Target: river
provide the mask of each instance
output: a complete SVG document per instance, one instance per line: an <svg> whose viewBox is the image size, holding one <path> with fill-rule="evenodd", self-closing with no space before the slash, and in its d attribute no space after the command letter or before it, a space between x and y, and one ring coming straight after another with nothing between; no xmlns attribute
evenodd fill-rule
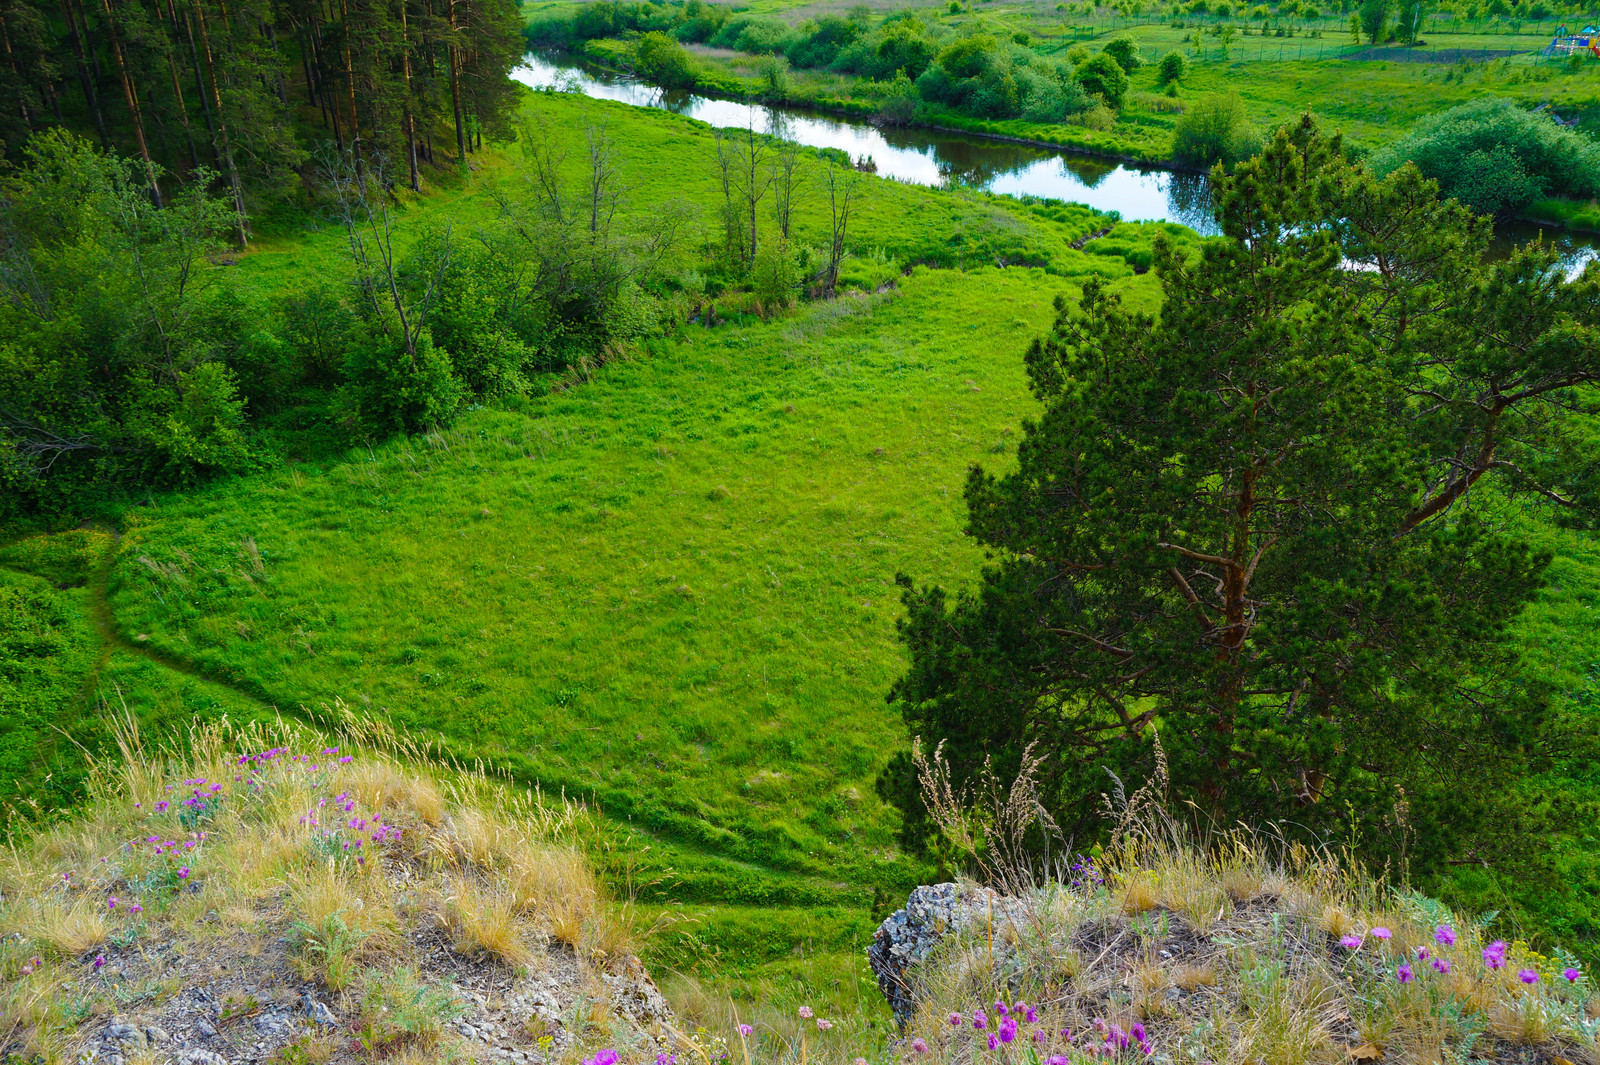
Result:
<svg viewBox="0 0 1600 1065"><path fill-rule="evenodd" d="M566 56L530 52L511 76L533 88L558 87L599 98L667 110L722 127L754 126L757 130L812 147L840 148L854 159L872 158L879 176L929 186L960 184L1001 194L1028 195L1080 203L1105 212L1116 212L1127 221L1174 221L1208 234L1217 231L1208 209L1208 181L1204 175L1119 164L1093 156L917 127L878 127L862 119L829 115L797 108L754 105L665 90ZM1494 250L1499 253L1538 238L1557 244L1570 271L1600 256L1600 237L1547 229L1529 224L1513 223L1498 227Z"/></svg>

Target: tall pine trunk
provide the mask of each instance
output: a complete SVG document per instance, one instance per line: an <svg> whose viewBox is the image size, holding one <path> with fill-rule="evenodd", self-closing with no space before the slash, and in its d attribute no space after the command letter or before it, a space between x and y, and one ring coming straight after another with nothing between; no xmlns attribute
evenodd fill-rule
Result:
<svg viewBox="0 0 1600 1065"><path fill-rule="evenodd" d="M164 205L153 162L147 146L142 112L136 88L129 73L122 44L121 35L110 0L102 0L109 38L132 122L136 145L146 168L152 201L158 209Z"/></svg>
<svg viewBox="0 0 1600 1065"><path fill-rule="evenodd" d="M86 40L87 26L81 19L71 0L60 0L61 9L73 44L80 80L88 108L94 122L102 149L109 150L110 144L100 99L95 87L94 71L90 62Z"/></svg>
<svg viewBox="0 0 1600 1065"><path fill-rule="evenodd" d="M242 188L229 139L225 112L222 105L215 67L215 60L207 20L201 0L193 0L195 14L200 32L200 39L216 122L217 143L214 147L222 160L233 197L236 216L236 227L241 246L249 244L249 226L242 193Z"/></svg>

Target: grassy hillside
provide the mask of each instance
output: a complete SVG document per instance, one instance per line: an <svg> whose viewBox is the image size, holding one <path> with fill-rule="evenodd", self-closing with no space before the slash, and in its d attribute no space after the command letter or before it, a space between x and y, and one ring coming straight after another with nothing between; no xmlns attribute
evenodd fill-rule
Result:
<svg viewBox="0 0 1600 1065"><path fill-rule="evenodd" d="M449 431L324 454L129 509L119 534L13 544L0 559L43 605L28 606L61 679L30 733L38 751L56 750L52 725L95 720L95 700L124 701L155 732L197 716L242 718L278 710L331 724L354 711L557 792L592 800L609 819L593 850L607 877L651 905L679 902L706 920L653 948L663 963L788 986L793 980L877 1011L859 954L880 914L928 871L895 847L896 816L873 794L873 778L904 737L883 696L904 665L895 637L897 571L958 585L983 561L964 537L960 483L971 462L1004 468L1021 420L1037 409L1026 389L1020 354L1083 275L1108 275L1133 302L1154 300L1152 279L1138 274L1157 226L1122 226L1079 251L1069 245L1107 225L1091 211L870 181L850 239L857 292L767 321L728 305L729 325L676 324L645 349L557 390L466 413ZM576 141L586 123L603 124L616 143L635 218L673 197L688 197L712 229L716 190L711 131L685 118L558 94L534 94L527 113ZM1592 540L1542 531L1561 551L1556 585L1525 631L1538 664L1578 693L1600 658L1593 633L1600 565ZM264 244L233 268L234 282L270 294L345 275L341 236L313 222ZM515 153L502 150L471 183L407 211L401 241L446 220L468 234L492 212L488 183L515 178ZM813 185L797 210L799 240L823 241L824 207ZM10 691L46 690L23 677Z"/></svg>

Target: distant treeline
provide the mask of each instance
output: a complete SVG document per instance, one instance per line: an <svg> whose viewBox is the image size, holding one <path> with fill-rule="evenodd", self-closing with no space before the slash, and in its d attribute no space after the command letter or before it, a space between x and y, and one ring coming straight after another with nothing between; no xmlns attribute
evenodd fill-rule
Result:
<svg viewBox="0 0 1600 1065"><path fill-rule="evenodd" d="M1120 107L1128 87L1127 75L1141 63L1129 38L1116 38L1097 53L1080 46L1057 58L1033 49L1027 33L956 32L914 11L899 11L879 20L863 7L847 15L825 15L796 28L769 16L733 13L729 7L692 0L680 6L649 3L597 3L585 5L570 17L534 20L525 32L534 45L573 47L601 38L639 35L644 75L669 86L692 81L693 58L684 54L673 56L663 42L702 43L770 56L799 68L824 68L888 84L881 117L888 122L908 122L919 101L986 119L1022 118L1050 124L1099 112L1090 124L1109 123L1106 109ZM783 96L783 70L775 69L767 75L772 95Z"/></svg>
<svg viewBox="0 0 1600 1065"><path fill-rule="evenodd" d="M292 187L296 173L308 160L308 145L328 139L361 155L379 151L405 163L411 185L418 184L417 165L441 150L461 156L504 125L516 89L505 75L523 50L516 0L0 0L0 148L12 162L32 133L62 126L137 158L157 203L168 190L156 173L175 181L202 167L220 176L234 202L240 239L247 235L247 206L269 201Z"/></svg>

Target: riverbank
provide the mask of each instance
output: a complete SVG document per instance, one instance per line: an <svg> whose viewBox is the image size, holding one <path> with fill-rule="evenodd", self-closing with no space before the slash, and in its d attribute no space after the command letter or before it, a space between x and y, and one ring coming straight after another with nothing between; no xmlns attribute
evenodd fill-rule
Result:
<svg viewBox="0 0 1600 1065"><path fill-rule="evenodd" d="M1098 130L1080 125L1043 125L1022 120L986 120L923 104L918 107L918 117L898 125L910 128L981 137L1054 150L1066 150L1121 163L1204 174L1205 168L1187 166L1171 158L1171 131L1179 109L1174 108L1165 122L1132 121L1132 127ZM886 86L866 79L834 76L830 80L847 83L855 93L851 96L824 95L809 90L813 83L805 70L788 71L788 90L772 91L760 76L739 73L730 64L740 60L757 61L757 57L741 56L731 62L697 53L698 62L687 89L706 96L750 104L796 108L876 122L883 109ZM631 42L614 38L583 41L581 57L603 68L637 78Z"/></svg>
<svg viewBox="0 0 1600 1065"><path fill-rule="evenodd" d="M692 89L668 91L649 86L634 72L632 44L617 38L589 40L577 60L586 70L569 67L570 75L609 77L613 89L629 83L646 88L648 97L625 100L687 113L694 97L765 109L773 132L789 138L796 112L829 116L876 132L872 138L856 138L852 158L873 152L864 142L871 139L897 152L944 138L970 138L1018 147L1018 156L995 166L966 157L983 153L946 151L946 144L935 149L937 173L888 172L884 175L926 184L948 179L1019 195L1040 195L1079 201L1132 219L1174 221L1205 231L1210 220L1201 203L1206 170L1177 162L1170 157L1170 127L1184 101L1162 97L1159 105L1169 109L1160 140L1148 124L1098 131L1076 126L1043 126L1021 120L987 121L944 110L921 109L918 119L896 126L879 121L885 87L860 78L792 70L787 92L771 93L762 79L740 68L756 64L759 58L722 51L695 65ZM1552 197L1535 202L1513 220L1500 225L1507 246L1559 233L1573 264L1593 255L1600 230L1600 205ZM1115 164L1138 169L1141 174L1166 173L1199 185L1163 209L1144 202L1142 214L1104 196L1099 169ZM1037 152L1071 153L1060 161L1065 174L1040 174ZM718 125L744 124L750 115L732 112L700 116ZM861 96L841 96L835 90L853 83ZM1151 94L1129 94L1135 106ZM1038 188L1041 178L1051 187ZM835 145L851 151L849 143Z"/></svg>

